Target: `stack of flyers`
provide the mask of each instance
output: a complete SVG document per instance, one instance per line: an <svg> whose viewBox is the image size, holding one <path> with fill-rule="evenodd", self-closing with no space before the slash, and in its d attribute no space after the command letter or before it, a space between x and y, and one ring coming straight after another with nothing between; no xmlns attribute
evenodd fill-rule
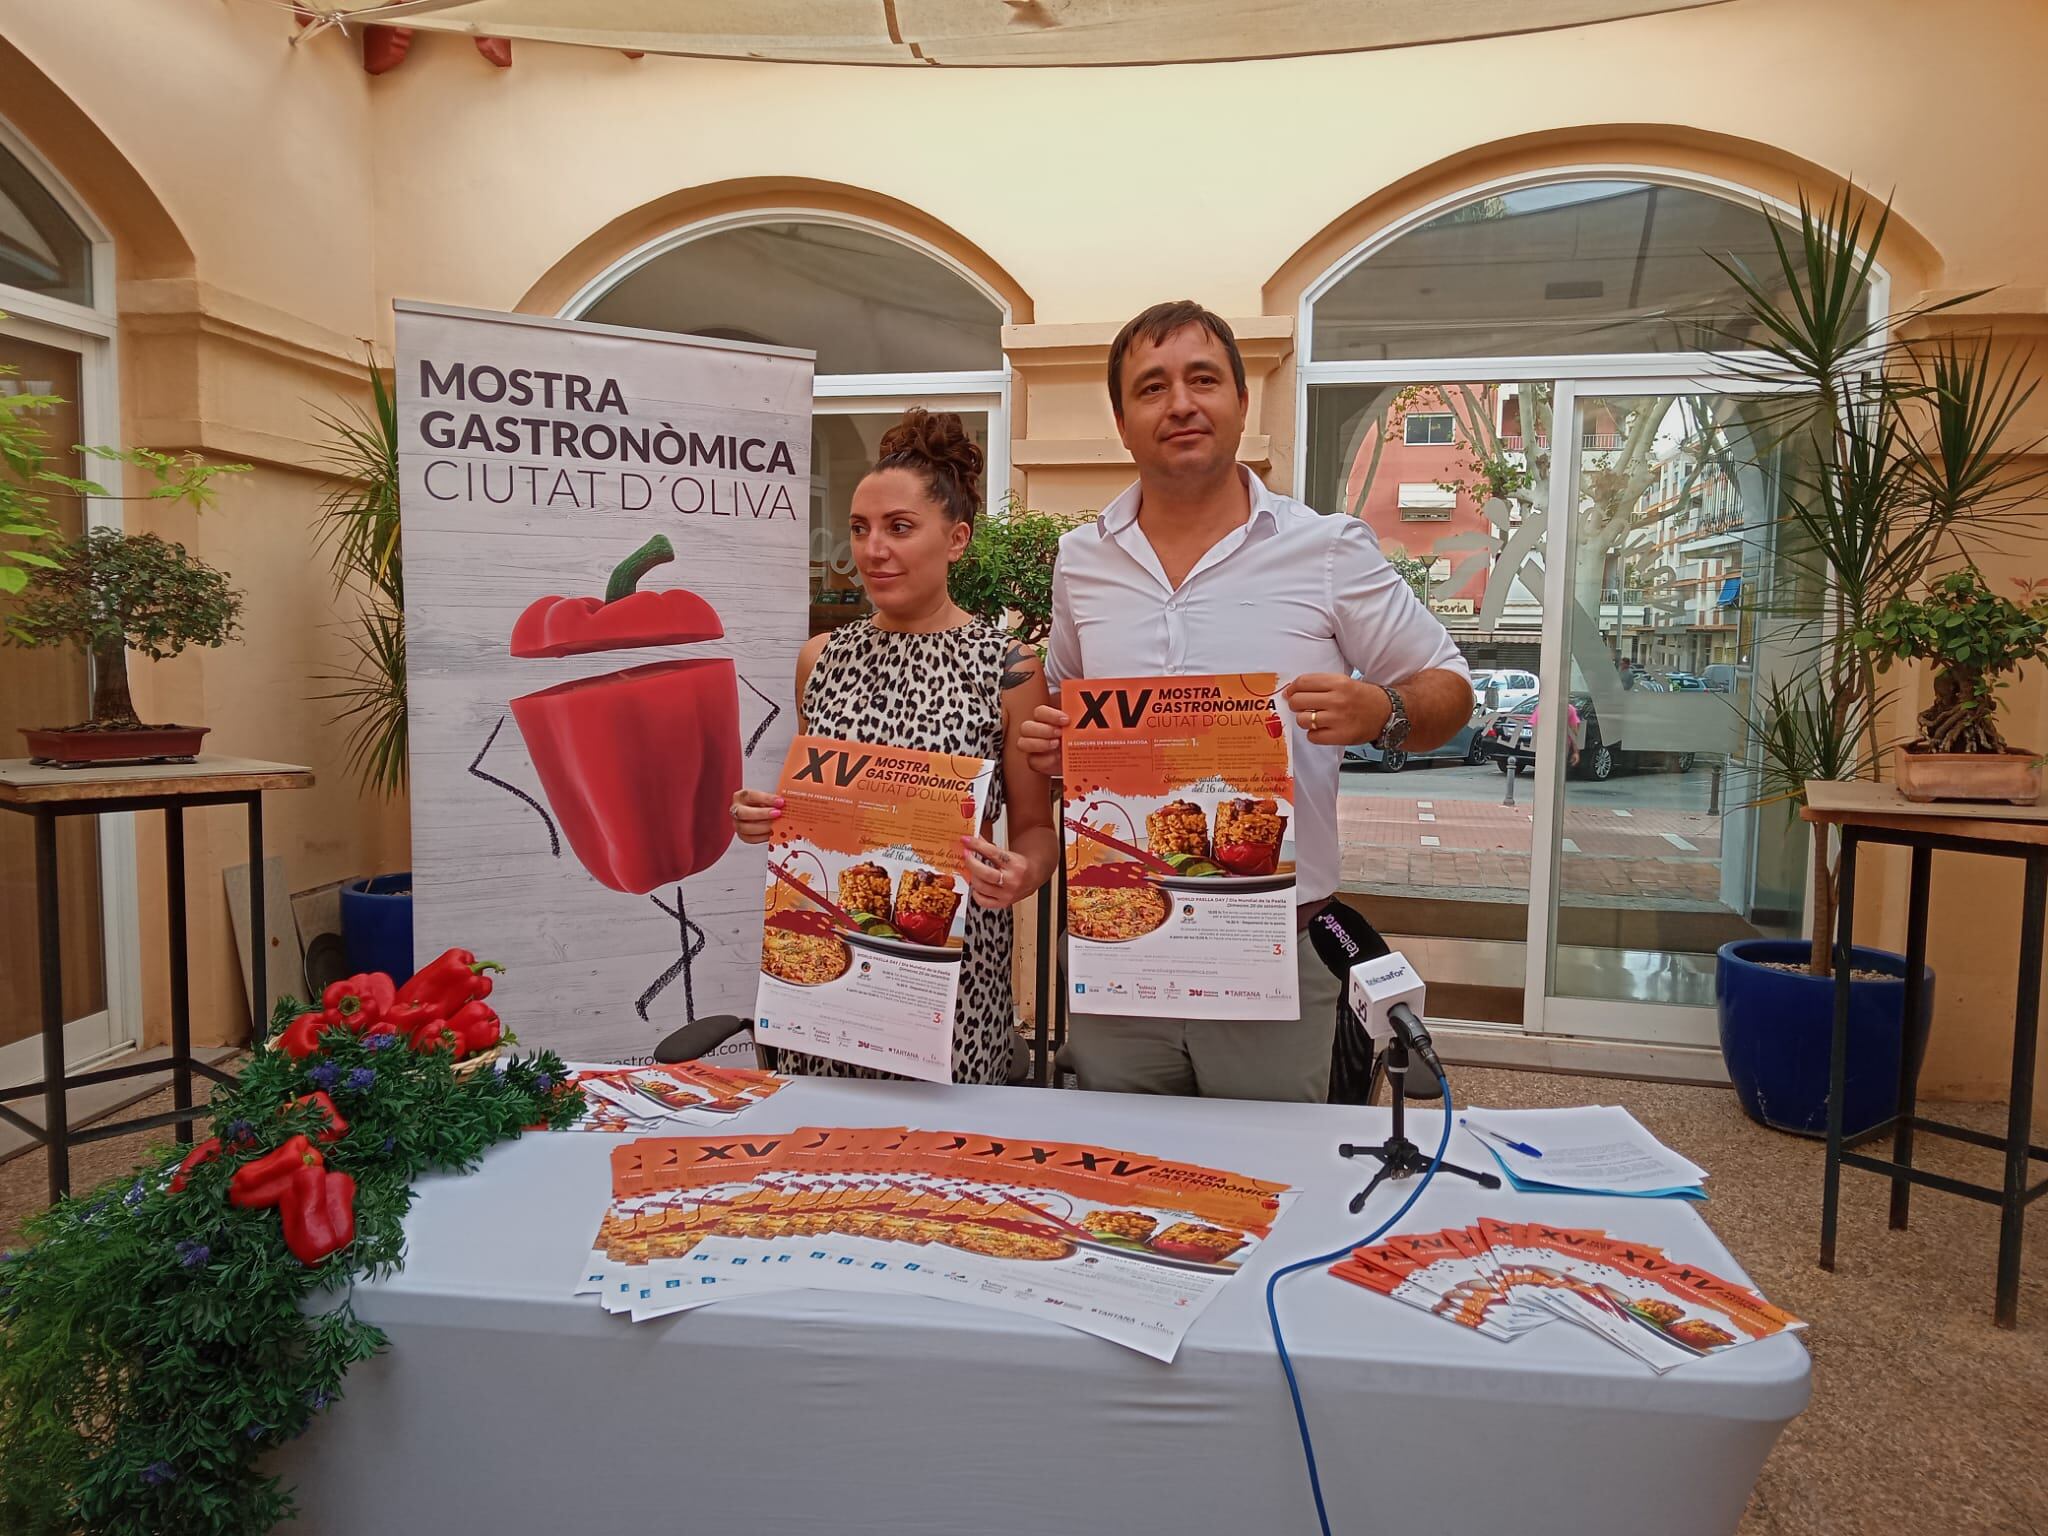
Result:
<svg viewBox="0 0 2048 1536"><path fill-rule="evenodd" d="M607 1309L642 1321L735 1296L802 1287L943 1297L1046 1317L1169 1362L1195 1319L1260 1246L1293 1192L1285 1185L1103 1147L902 1128L806 1127L783 1135L641 1138L613 1150L613 1198L598 1230L577 1294L596 1295Z"/></svg>
<svg viewBox="0 0 2048 1536"><path fill-rule="evenodd" d="M1807 1326L1754 1291L1693 1265L1670 1260L1658 1248L1614 1238L1603 1231L1483 1218L1473 1226L1424 1234L1404 1234L1355 1251L1331 1270L1338 1277L1505 1342L1556 1318L1575 1323L1661 1373L1696 1358Z"/></svg>
<svg viewBox="0 0 2048 1536"><path fill-rule="evenodd" d="M706 1128L725 1124L742 1111L769 1098L788 1081L770 1072L697 1062L640 1066L569 1064L568 1082L585 1090L585 1112L567 1129L639 1135L692 1127Z"/></svg>

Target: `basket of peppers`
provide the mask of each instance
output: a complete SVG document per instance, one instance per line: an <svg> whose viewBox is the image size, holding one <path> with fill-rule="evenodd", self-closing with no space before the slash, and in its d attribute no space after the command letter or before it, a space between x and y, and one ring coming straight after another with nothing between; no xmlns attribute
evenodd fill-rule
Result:
<svg viewBox="0 0 2048 1536"><path fill-rule="evenodd" d="M385 973L363 973L330 983L322 993L320 1008L299 1014L269 1041L271 1046L299 1059L318 1052L320 1036L342 1026L359 1036L398 1035L414 1052L447 1051L454 1055L458 1075L478 1070L495 1060L511 1038L487 1000L493 988L492 972L503 972L503 965L478 958L466 949L449 949L400 985Z"/></svg>

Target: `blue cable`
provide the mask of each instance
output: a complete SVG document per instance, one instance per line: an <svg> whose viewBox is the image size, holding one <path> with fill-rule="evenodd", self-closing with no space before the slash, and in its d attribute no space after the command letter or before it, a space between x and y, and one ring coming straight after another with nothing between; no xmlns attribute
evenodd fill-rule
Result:
<svg viewBox="0 0 2048 1536"><path fill-rule="evenodd" d="M1266 1305L1270 1326L1289 1389L1322 1536L1332 1536L1312 1438L1295 1373L1277 1314L1276 1289L1279 1281L1296 1272L1337 1262L1359 1247L1370 1246L1392 1229L1418 1200L1435 1175L1445 1156L1453 1122L1454 1107L1447 1079L1440 1073L1436 1079L1442 1091L1444 1123L1438 1147L1407 1200L1371 1234L1327 1253L1297 1261L1274 1272L1266 1286Z"/></svg>

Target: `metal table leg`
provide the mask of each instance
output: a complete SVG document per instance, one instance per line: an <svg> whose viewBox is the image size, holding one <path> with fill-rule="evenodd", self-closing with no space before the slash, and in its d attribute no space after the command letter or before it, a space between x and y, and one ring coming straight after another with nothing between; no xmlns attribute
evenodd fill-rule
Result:
<svg viewBox="0 0 2048 1536"><path fill-rule="evenodd" d="M1056 940L1052 930L1051 884L1040 886L1036 901L1038 949L1035 959L1035 1020L1033 1042L1033 1083L1043 1086L1050 1082L1050 985L1048 977Z"/></svg>
<svg viewBox="0 0 2048 1536"><path fill-rule="evenodd" d="M174 1105L179 1111L191 1108L192 1100L187 891L183 810L177 803L164 806L164 824L171 1019L171 1047ZM180 1121L176 1133L180 1142L189 1144L192 1138L191 1121Z"/></svg>
<svg viewBox="0 0 2048 1536"><path fill-rule="evenodd" d="M1832 1037L1826 1161L1824 1179L1820 1264L1824 1270L1834 1270L1844 1122L1844 1105L1850 1010L1856 850L1856 830L1848 825L1841 828L1842 847L1839 865L1835 954L1835 1005Z"/></svg>
<svg viewBox="0 0 2048 1536"><path fill-rule="evenodd" d="M265 891L262 798L260 791L250 794L248 802L248 842L250 861L251 1004L252 1014L251 1047L259 1046L266 1037L269 1021L267 974L266 895Z"/></svg>
<svg viewBox="0 0 2048 1536"><path fill-rule="evenodd" d="M1911 853L1906 967L1893 1156L1897 1163L1911 1167L1913 1156L1913 1118L1917 1104L1917 1079L1927 1041L1921 1027L1932 849L1916 846ZM1896 1177L1891 1182L1890 1227L1904 1230L1908 1224L1911 1181Z"/></svg>
<svg viewBox="0 0 2048 1536"><path fill-rule="evenodd" d="M1995 1323L2002 1328L2015 1328L2028 1172L2032 1096L2039 1012L2044 919L2048 919L2048 856L2038 852L2027 855L2015 1021L2015 1032L1997 1272Z"/></svg>
<svg viewBox="0 0 2048 1536"><path fill-rule="evenodd" d="M41 1006L41 1023L45 1111L44 1134L48 1160L48 1184L52 1204L68 1192L68 1131L61 949L59 932L58 873L55 814L41 808L33 814Z"/></svg>

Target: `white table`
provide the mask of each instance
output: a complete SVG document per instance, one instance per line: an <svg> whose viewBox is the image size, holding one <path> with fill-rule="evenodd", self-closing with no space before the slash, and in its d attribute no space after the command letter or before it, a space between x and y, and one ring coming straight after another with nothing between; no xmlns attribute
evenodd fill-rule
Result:
<svg viewBox="0 0 2048 1536"><path fill-rule="evenodd" d="M991 1088L805 1081L750 1112L739 1126L769 1132L805 1124L890 1125L1044 1135L1118 1146L1290 1182L1304 1191L1251 1267L1221 1292L1169 1366L1046 1321L938 1301L797 1291L737 1300L638 1326L570 1293L607 1200L609 1135L541 1134L494 1151L476 1175L422 1182L402 1275L355 1290L357 1315L388 1330L392 1349L351 1374L344 1399L273 1465L299 1489L300 1528L317 1533L742 1532L981 1536L985 1533L1314 1533L1316 1526L1292 1414L1262 1305L1269 1270L1367 1233L1407 1195L1384 1189L1361 1219L1344 1211L1367 1169L1337 1157L1336 1143L1384 1136L1386 1111ZM1687 1364L1662 1377L1562 1321L1503 1345L1312 1270L1281 1284L1281 1313L1309 1412L1337 1531L1700 1536L1734 1531L1770 1446L1811 1395L1807 1352L1788 1335ZM1740 1268L1683 1202L1513 1195L1439 1179L1401 1225L1426 1231L1490 1215L1607 1228L1733 1276ZM1411 1111L1411 1135L1433 1149L1441 1117ZM1461 1131L1450 1155L1483 1158Z"/></svg>

